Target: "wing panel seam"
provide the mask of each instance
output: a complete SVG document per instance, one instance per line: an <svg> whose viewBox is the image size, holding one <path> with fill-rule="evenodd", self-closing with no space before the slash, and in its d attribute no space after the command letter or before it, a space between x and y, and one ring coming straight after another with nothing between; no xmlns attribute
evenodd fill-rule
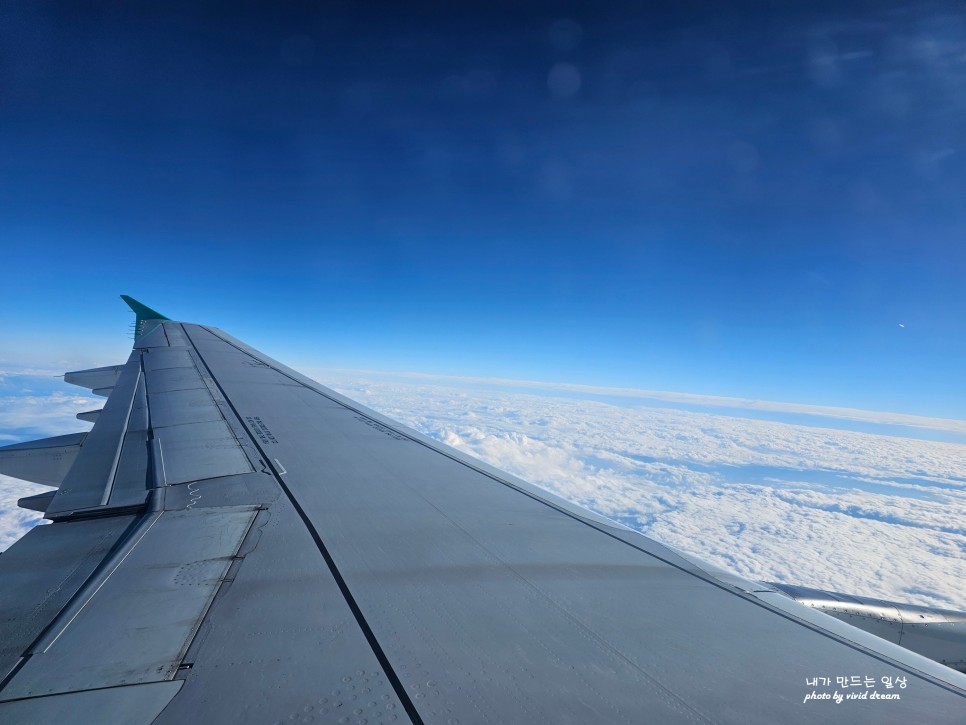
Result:
<svg viewBox="0 0 966 725"><path fill-rule="evenodd" d="M249 436L252 443L262 456L266 466L269 470L306 527L324 560L362 632L385 673L407 714L415 725L422 725L423 721L410 697L383 650L320 535L313 523L258 442ZM218 388L230 408L239 421L242 419L233 402L216 378L192 339L188 330L182 327L200 360L207 370L210 378Z"/></svg>

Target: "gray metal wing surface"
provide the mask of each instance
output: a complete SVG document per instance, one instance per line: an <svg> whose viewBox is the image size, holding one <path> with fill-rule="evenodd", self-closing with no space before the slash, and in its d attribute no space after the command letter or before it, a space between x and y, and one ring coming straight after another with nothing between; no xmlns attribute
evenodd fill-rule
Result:
<svg viewBox="0 0 966 725"><path fill-rule="evenodd" d="M723 574L613 522L583 510L364 408L211 327L159 319L138 316L139 336L126 365L74 373L73 380L109 395L90 433L46 445L58 454L48 466L21 448L8 454L34 475L63 480L55 494L24 504L43 509L53 524L35 528L0 557L0 722L251 722L600 723L966 722L966 676L793 601L776 589Z"/></svg>

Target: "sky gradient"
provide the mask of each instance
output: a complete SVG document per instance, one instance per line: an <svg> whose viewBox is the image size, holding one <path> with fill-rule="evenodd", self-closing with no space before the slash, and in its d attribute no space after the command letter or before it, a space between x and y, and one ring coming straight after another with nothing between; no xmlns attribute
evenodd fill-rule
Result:
<svg viewBox="0 0 966 725"><path fill-rule="evenodd" d="M126 8L11 2L0 5L0 236L5 262L0 358L5 366L115 364L126 356L128 313L115 295L127 293L173 317L216 325L289 364L616 385L963 418L966 402L965 167L962 142L966 119L966 21L955 3L682 3L464 4L399 8L369 2L254 6L242 3L139 4Z"/></svg>

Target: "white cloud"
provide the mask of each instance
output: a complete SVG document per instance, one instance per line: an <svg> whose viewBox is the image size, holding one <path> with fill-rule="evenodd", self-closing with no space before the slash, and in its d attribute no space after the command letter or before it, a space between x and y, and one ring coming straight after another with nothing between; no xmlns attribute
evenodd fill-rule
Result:
<svg viewBox="0 0 966 725"><path fill-rule="evenodd" d="M50 491L48 487L25 482L0 474L0 551L4 551L34 526L44 521L41 513L19 508L16 503L19 498Z"/></svg>
<svg viewBox="0 0 966 725"><path fill-rule="evenodd" d="M370 378L344 376L327 382L339 391L437 439L707 561L752 579L781 581L882 598L962 609L961 581L966 580L966 476L963 445L686 411L613 404L578 398L492 390L476 391L425 382L375 381Z"/></svg>
<svg viewBox="0 0 966 725"><path fill-rule="evenodd" d="M456 386L495 386L499 388L582 394L589 396L638 399L645 401L661 401L692 406L803 415L888 425L897 425L962 433L966 434L966 420L929 417L884 411L875 411L843 407L760 400L692 393L588 385L572 383L551 383L538 381L427 374L409 372L353 371L304 367L300 370L317 380L350 379L345 376L362 376L375 382L393 381L406 382L423 382Z"/></svg>

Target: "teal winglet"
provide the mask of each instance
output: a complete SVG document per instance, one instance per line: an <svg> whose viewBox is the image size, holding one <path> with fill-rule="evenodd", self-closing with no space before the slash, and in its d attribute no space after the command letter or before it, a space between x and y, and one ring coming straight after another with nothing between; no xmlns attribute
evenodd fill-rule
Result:
<svg viewBox="0 0 966 725"><path fill-rule="evenodd" d="M156 327L156 325L145 325L146 322L151 321L169 320L169 318L126 295L120 295L127 305L133 310L136 315L135 328L135 340Z"/></svg>

